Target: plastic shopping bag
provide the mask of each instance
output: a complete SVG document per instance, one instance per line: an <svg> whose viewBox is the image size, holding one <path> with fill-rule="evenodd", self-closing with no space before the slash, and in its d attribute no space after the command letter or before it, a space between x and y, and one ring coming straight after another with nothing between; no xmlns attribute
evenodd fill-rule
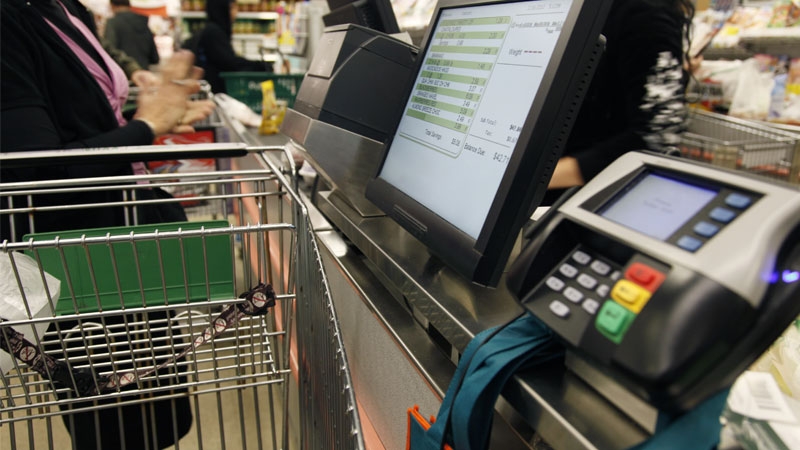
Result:
<svg viewBox="0 0 800 450"><path fill-rule="evenodd" d="M22 253L9 252L0 255L0 318L7 320L27 320L31 318L52 317L60 292L60 280L39 269L38 265L34 259ZM14 328L32 342L41 341L49 323L44 322L34 325L15 325ZM12 355L0 350L0 371L4 374L15 367Z"/></svg>

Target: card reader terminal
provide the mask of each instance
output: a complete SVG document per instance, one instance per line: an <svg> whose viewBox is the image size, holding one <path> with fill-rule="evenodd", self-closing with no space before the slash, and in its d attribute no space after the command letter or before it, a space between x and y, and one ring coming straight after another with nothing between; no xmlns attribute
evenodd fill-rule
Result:
<svg viewBox="0 0 800 450"><path fill-rule="evenodd" d="M771 344L800 311L800 190L788 185L778 185L748 175L693 162L642 152L633 152L623 156L558 206L554 206L532 229L528 243L510 269L508 284L523 306L550 326L573 352L658 410L677 411L689 409L707 396L728 385Z"/></svg>

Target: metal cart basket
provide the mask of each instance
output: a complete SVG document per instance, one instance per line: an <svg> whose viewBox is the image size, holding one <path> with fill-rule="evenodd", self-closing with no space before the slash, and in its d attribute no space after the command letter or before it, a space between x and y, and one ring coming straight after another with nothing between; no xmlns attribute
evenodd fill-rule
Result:
<svg viewBox="0 0 800 450"><path fill-rule="evenodd" d="M0 183L0 226L9 235L25 233L23 238L4 240L0 254L4 283L0 291L0 395L0 448L13 449L74 448L177 449L257 449L318 448L363 449L364 445L350 375L337 320L307 210L293 186L291 158L283 148L252 149L246 158L232 160L232 169L205 173L148 175ZM48 232L39 226L51 214L85 215L86 230ZM173 209L182 202L190 207L188 221L147 224L152 209ZM111 210L124 220L119 226L92 229L93 219ZM192 201L152 193L194 187ZM54 195L70 199L66 204L52 201Z"/></svg>
<svg viewBox="0 0 800 450"><path fill-rule="evenodd" d="M682 136L680 146L682 156L733 169L749 172L764 177L800 185L800 134L780 129L764 124L699 110L691 110L688 129Z"/></svg>

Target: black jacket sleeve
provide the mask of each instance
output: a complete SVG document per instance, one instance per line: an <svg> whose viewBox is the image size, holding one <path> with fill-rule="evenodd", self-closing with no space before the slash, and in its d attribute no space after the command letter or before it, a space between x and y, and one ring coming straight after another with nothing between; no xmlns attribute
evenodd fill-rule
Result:
<svg viewBox="0 0 800 450"><path fill-rule="evenodd" d="M103 37L113 48L120 48L120 39L117 30L116 21L119 19L116 17L112 17L108 19Z"/></svg>
<svg viewBox="0 0 800 450"><path fill-rule="evenodd" d="M151 40L150 44L150 51L148 57L148 61L149 61L151 65L155 65L159 63L160 61L160 56L158 53L157 47L155 43L154 36Z"/></svg>
<svg viewBox="0 0 800 450"><path fill-rule="evenodd" d="M209 22L202 33L199 44L203 47L208 65L214 67L220 72L253 71L264 71L269 69L264 62L258 61L253 61L236 55L230 39L218 25Z"/></svg>
<svg viewBox="0 0 800 450"><path fill-rule="evenodd" d="M13 14L3 14L1 31L3 46L1 65L0 92L2 98L0 128L0 142L4 151L91 147L107 147L151 144L154 137L149 127L144 122L134 121L123 127L116 126L112 113L109 117L110 107L98 88L86 89L87 84L92 82L71 75L81 72L75 68L64 67L60 73L52 73L55 63L45 50L42 38L31 39ZM77 120L78 115L82 118L86 129L77 131L66 125ZM75 112L67 117L59 116L65 111ZM95 123L94 117L104 118L102 122ZM75 101L77 97L84 98L85 102Z"/></svg>
<svg viewBox="0 0 800 450"><path fill-rule="evenodd" d="M608 39L607 50L590 89L587 111L582 110L579 119L583 126L577 124L570 139L573 146L567 153L576 159L586 182L624 153L635 150L668 151L675 142L683 128L686 114L682 62L682 24L680 16L662 7L653 7L653 1L618 2L626 7L610 16L604 33Z"/></svg>
<svg viewBox="0 0 800 450"><path fill-rule="evenodd" d="M154 136L148 125L142 121L134 120L122 127L89 138L76 140L69 142L63 142L44 108L28 107L23 107L8 109L4 107L2 115L2 148L6 151L14 151L79 148L114 147L152 144Z"/></svg>

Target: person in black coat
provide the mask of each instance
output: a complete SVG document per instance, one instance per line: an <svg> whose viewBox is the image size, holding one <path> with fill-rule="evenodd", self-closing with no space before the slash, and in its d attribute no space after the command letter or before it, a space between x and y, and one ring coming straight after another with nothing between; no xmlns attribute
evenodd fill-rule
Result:
<svg viewBox="0 0 800 450"><path fill-rule="evenodd" d="M624 153L637 150L650 150L669 154L676 148L680 133L684 130L687 111L684 93L688 77L684 49L688 48L689 32L694 12L693 4L688 0L615 0L610 11L602 32L606 39L606 47L569 138L550 183L549 199L554 199L561 189L582 185Z"/></svg>
<svg viewBox="0 0 800 450"><path fill-rule="evenodd" d="M148 17L131 11L129 0L111 0L111 7L114 14L106 23L104 37L111 46L123 51L129 56L135 59L142 68L146 69L159 63L159 57L153 35L148 25Z"/></svg>
<svg viewBox="0 0 800 450"><path fill-rule="evenodd" d="M201 76L189 52L180 52L164 64L161 78L146 87L138 97L138 107L132 117L123 118L121 109L127 95L128 82L124 73L101 47L91 13L76 0L3 0L1 19L2 44L0 82L0 147L4 152L141 145L150 145L158 134L193 130L188 124L208 116L214 104L207 101L189 101L188 96L200 88L196 82L182 85L170 82L173 78L182 80ZM4 182L52 180L133 174L131 163L115 164L73 164L14 169L0 167L0 177ZM95 209L92 215L70 210L36 215L36 230L41 232L122 225L119 209ZM80 195L57 195L41 199L45 204L66 205L74 203L106 203L113 200L110 193L99 191ZM27 217L14 217L21 220L12 234L6 219L0 223L0 239L19 240L27 231ZM92 62L98 70L93 73L86 66ZM114 86L114 95L106 94L109 85ZM53 28L61 29L64 39Z"/></svg>
<svg viewBox="0 0 800 450"><path fill-rule="evenodd" d="M252 71L256 72L273 71L272 64L261 61L253 61L236 55L231 42L232 34L232 25L238 11L236 0L207 0L206 5L207 20L206 25L184 44L184 48L191 50L196 56L198 65L204 69L205 77L214 93L226 93L224 80L219 74L223 72L229 72Z"/></svg>
<svg viewBox="0 0 800 450"><path fill-rule="evenodd" d="M170 132L191 131L190 123L208 116L214 103L191 101L189 96L199 90L200 71L193 66L194 57L188 52L178 52L161 66L160 76L151 80L137 100L137 110L130 119L123 116L121 106L127 97L128 81L124 72L103 48L95 29L92 15L76 0L3 0L0 4L0 32L2 39L0 67L0 148L5 152L141 145L151 145L156 136ZM90 402L58 403L74 450L165 448L187 433L193 421L185 386L179 386L186 376L176 374L162 382L162 386L174 386L175 398L161 398L168 390L119 406L115 397ZM29 197L35 199L36 210L29 214L16 214L0 219L0 240L19 241L28 231L42 232L125 225L126 221L123 207L109 206L87 209L70 206L82 204L104 205L124 200L119 190L97 190L77 193L54 192L48 194L13 197L15 207L25 206ZM73 163L20 168L0 167L0 178L5 183L132 175L137 167L129 163L83 164ZM139 221L146 224L187 219L178 204L175 208L155 206L140 207ZM84 343L76 340L63 344L69 349L71 357L86 358ZM140 314L136 320L163 320L172 312L154 312ZM122 314L103 318L104 325L121 324ZM44 344L46 351L62 352L61 344L50 341ZM145 196L159 197L163 191L155 188L139 190ZM91 407L96 403L106 405L102 410L75 412L78 408ZM78 325L77 321L58 321L62 331ZM0 209L9 210L12 204L7 197L1 197ZM42 211L46 206L69 207L52 212ZM57 393L61 401L73 394L62 390ZM151 338L163 337L163 331L153 331ZM127 352L125 343L114 351ZM59 448L69 448L71 443L63 442ZM98 355L94 363L108 360ZM102 339L92 343L102 347ZM28 229L32 220L36 230Z"/></svg>

